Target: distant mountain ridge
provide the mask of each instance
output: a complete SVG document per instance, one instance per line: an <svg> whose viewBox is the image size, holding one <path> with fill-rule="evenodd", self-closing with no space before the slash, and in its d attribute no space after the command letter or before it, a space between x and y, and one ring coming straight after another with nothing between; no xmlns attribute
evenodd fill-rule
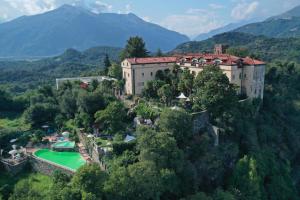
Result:
<svg viewBox="0 0 300 200"><path fill-rule="evenodd" d="M8 22L0 24L0 57L52 56L60 54L70 47L81 51L94 46L102 46L123 47L130 36L141 36L145 41L149 50L154 51L159 48L165 51L171 50L176 46L181 43L189 40L187 36L171 31L152 23L146 22L132 13L128 14L119 14L107 13L95 14L85 9L68 5L65 5L55 10L34 16L24 16Z"/></svg>
<svg viewBox="0 0 300 200"><path fill-rule="evenodd" d="M276 60L285 61L292 61L300 63L300 38L271 38L264 36L257 36L244 33L234 32L229 32L220 34L213 37L204 41L193 41L184 43L176 47L170 54L183 53L194 53L213 52L214 46L216 44L223 44L228 45L230 49L237 49L236 53L237 52L247 51L246 55L252 55L261 60L268 62Z"/></svg>
<svg viewBox="0 0 300 200"><path fill-rule="evenodd" d="M247 24L232 31L236 32L241 32L250 34L255 35L264 35L270 37L282 38L293 37L299 37L300 35L300 6L298 6L280 15L271 17L266 20L262 22Z"/></svg>
<svg viewBox="0 0 300 200"><path fill-rule="evenodd" d="M258 21L258 19L253 19L249 20L244 20L239 22L233 23L231 23L222 27L218 28L208 32L209 33L204 33L199 35L195 38L192 40L196 41L200 41L205 40L219 34L231 31L240 27L244 25Z"/></svg>

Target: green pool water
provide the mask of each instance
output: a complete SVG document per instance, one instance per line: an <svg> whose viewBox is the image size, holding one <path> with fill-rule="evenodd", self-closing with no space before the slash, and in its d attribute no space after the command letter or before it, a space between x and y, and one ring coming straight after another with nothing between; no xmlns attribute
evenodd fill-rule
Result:
<svg viewBox="0 0 300 200"><path fill-rule="evenodd" d="M52 163L62 166L69 169L73 171L75 171L86 163L86 162L81 156L78 152L58 152L47 149L42 149L35 152L34 155L39 158L49 162Z"/></svg>
<svg viewBox="0 0 300 200"><path fill-rule="evenodd" d="M54 148L74 148L75 146L75 142L67 141L61 141L63 142L58 142L52 145Z"/></svg>

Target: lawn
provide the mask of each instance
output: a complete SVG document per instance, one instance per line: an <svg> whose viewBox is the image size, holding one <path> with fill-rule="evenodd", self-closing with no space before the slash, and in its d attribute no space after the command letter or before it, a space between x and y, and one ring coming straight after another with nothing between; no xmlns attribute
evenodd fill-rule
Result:
<svg viewBox="0 0 300 200"><path fill-rule="evenodd" d="M26 184L28 183L31 191L34 191L38 193L42 196L46 196L51 186L52 181L51 177L46 176L41 174L28 172L29 171L25 171L17 175L12 176L6 172L2 169L1 168L0 177L0 194L7 198L9 194L13 192L14 187L17 185Z"/></svg>
<svg viewBox="0 0 300 200"><path fill-rule="evenodd" d="M97 144L101 147L112 147L112 141L99 138L96 139Z"/></svg>
<svg viewBox="0 0 300 200"><path fill-rule="evenodd" d="M6 129L22 131L28 130L30 127L30 125L26 124L24 118L23 118L21 113L11 112L0 112L0 129Z"/></svg>

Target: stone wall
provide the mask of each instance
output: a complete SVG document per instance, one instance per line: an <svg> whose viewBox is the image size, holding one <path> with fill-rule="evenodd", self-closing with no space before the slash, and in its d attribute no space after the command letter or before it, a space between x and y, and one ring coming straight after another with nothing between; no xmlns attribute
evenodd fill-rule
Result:
<svg viewBox="0 0 300 200"><path fill-rule="evenodd" d="M207 111L202 111L204 112L192 113L193 123L193 132L194 134L198 134L201 130L205 129L209 122L209 116Z"/></svg>
<svg viewBox="0 0 300 200"><path fill-rule="evenodd" d="M40 159L34 156L31 156L29 160L32 167L34 171L47 175L51 176L52 175L54 171L61 171L61 172L69 175L73 175L75 172L68 169L61 167L63 166L55 165L54 163L50 163L46 161Z"/></svg>
<svg viewBox="0 0 300 200"><path fill-rule="evenodd" d="M5 170L14 175L18 174L19 173L25 168L28 163L27 160L28 162L27 158L22 161L16 164L12 164L8 162L4 161L6 160L1 160L2 165L4 166Z"/></svg>

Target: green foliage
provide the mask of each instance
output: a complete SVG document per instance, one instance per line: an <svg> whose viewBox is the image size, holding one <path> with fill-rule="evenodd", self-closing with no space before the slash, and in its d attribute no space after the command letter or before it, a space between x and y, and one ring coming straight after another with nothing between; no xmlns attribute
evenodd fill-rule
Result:
<svg viewBox="0 0 300 200"><path fill-rule="evenodd" d="M103 195L103 189L105 181L107 177L106 173L102 171L99 165L95 164L88 164L90 165L85 165L78 170L72 179L71 184L72 182L72 187L78 189L82 192L87 193L87 194L86 198L90 198L94 195L100 199Z"/></svg>
<svg viewBox="0 0 300 200"><path fill-rule="evenodd" d="M110 66L111 66L111 64L108 54L106 54L105 57L104 61L104 65L105 69L104 67L105 74L107 74Z"/></svg>
<svg viewBox="0 0 300 200"><path fill-rule="evenodd" d="M0 68L1 72L0 77L0 85L4 83L6 88L15 93L25 92L28 89L35 89L37 86L47 84L54 84L54 80L57 78L66 77L74 77L83 75L87 76L94 75L99 75L104 67L104 61L107 54L111 60L118 63L121 50L120 48L106 47L96 47L87 50L83 52L79 52L75 50L68 50L63 54L59 56L33 61L0 61Z"/></svg>
<svg viewBox="0 0 300 200"><path fill-rule="evenodd" d="M106 109L99 111L95 114L95 118L97 123L101 123L103 126L105 131L106 131L111 134L115 134L121 131L124 131L125 126L124 121L125 118L126 120L126 113L125 108L123 104L119 102L111 102L106 108Z"/></svg>
<svg viewBox="0 0 300 200"><path fill-rule="evenodd" d="M233 84L231 84L226 76L219 67L212 66L208 66L201 72L197 76L195 82L194 106L194 110L203 110L207 109L213 116L215 118L222 115L225 111L229 111L233 109L233 108L237 103L237 98L236 91Z"/></svg>
<svg viewBox="0 0 300 200"><path fill-rule="evenodd" d="M126 58L132 58L147 57L148 55L148 51L146 50L145 43L141 37L136 36L134 37L130 37L127 41L127 43L124 49L121 54L121 60L123 60Z"/></svg>
<svg viewBox="0 0 300 200"><path fill-rule="evenodd" d="M113 145L113 150L114 154L119 155L123 154L122 153L127 151L127 150L131 151L134 150L134 149L136 145L137 144L133 141L128 143L124 142L114 142Z"/></svg>
<svg viewBox="0 0 300 200"><path fill-rule="evenodd" d="M166 105L170 105L170 103L173 97L172 87L168 84L163 85L160 89L159 87L159 90L157 92L158 96L159 96L161 101Z"/></svg>
<svg viewBox="0 0 300 200"><path fill-rule="evenodd" d="M240 199L245 200L253 200L262 199L261 187L262 183L262 182L261 178L258 173L257 164L256 160L250 157L246 156L243 157L243 158L239 160L234 170L233 176L232 179L232 186L240 192Z"/></svg>
<svg viewBox="0 0 300 200"><path fill-rule="evenodd" d="M182 170L183 158L183 152L177 148L176 140L167 133L158 133L150 129L146 129L144 132L139 134L137 147L140 152L139 159L142 161L151 161L155 163L158 168L167 168L174 169L178 171Z"/></svg>
<svg viewBox="0 0 300 200"><path fill-rule="evenodd" d="M181 146L187 145L191 138L193 134L192 125L192 117L190 114L183 110L178 110L164 109L161 114L160 117L159 123L158 125L161 131L171 133L174 138L176 139L178 146L183 147Z"/></svg>
<svg viewBox="0 0 300 200"><path fill-rule="evenodd" d="M9 200L22 200L27 199L36 200L45 199L49 199L49 194L51 186L51 178L43 175L37 174L33 174L28 177L29 178L22 179L16 184L14 188L13 195L10 196Z"/></svg>
<svg viewBox="0 0 300 200"><path fill-rule="evenodd" d="M138 116L142 117L144 119L150 119L154 121L158 116L159 115L157 111L152 108L151 105L145 102L142 102L140 103L136 106L134 110Z"/></svg>
<svg viewBox="0 0 300 200"><path fill-rule="evenodd" d="M179 82L178 85L178 90L188 96L192 93L194 79L194 75L186 68L187 69L184 69L180 76Z"/></svg>
<svg viewBox="0 0 300 200"><path fill-rule="evenodd" d="M158 98L158 94L157 93L158 89L162 87L164 85L164 81L158 80L152 80L154 81L150 81L146 82L145 87L144 87L142 92L142 96L149 99L152 98Z"/></svg>
<svg viewBox="0 0 300 200"><path fill-rule="evenodd" d="M54 122L55 117L58 112L58 110L57 106L50 104L46 104L37 103L37 104L30 106L24 113L24 115L26 122L30 124L34 127L39 127L45 123L52 122Z"/></svg>
<svg viewBox="0 0 300 200"><path fill-rule="evenodd" d="M115 78L119 80L123 79L122 78L122 70L121 66L115 63L114 63L109 67L108 72L108 76Z"/></svg>

